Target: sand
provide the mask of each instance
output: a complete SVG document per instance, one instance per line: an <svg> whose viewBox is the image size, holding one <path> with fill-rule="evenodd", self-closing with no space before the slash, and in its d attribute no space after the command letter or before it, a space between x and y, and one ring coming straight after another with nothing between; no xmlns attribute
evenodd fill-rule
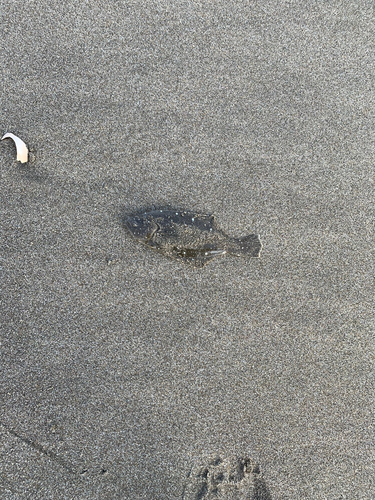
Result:
<svg viewBox="0 0 375 500"><path fill-rule="evenodd" d="M1 499L176 500L186 498L194 472L215 457L250 457L258 465L268 499L369 500L375 499L373 447L374 273L374 24L372 2L186 1L2 1L0 53L2 73L1 134L12 132L28 143L32 161L17 164L13 141L0 142L1 248L0 318L1 323L0 492ZM214 214L218 226L231 236L259 233L264 247L260 259L227 256L197 270L141 247L123 227L122 217L141 208L167 206Z"/></svg>

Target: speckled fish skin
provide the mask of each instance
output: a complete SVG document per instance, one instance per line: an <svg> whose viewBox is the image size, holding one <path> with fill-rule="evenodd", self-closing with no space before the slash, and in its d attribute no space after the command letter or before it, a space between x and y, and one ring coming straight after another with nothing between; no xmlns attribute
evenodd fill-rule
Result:
<svg viewBox="0 0 375 500"><path fill-rule="evenodd" d="M169 257L176 258L195 267L202 267L212 259L226 254L245 255L252 257L259 257L262 246L258 235L252 234L242 238L232 238L216 227L214 216L189 211L169 210L155 210L129 216L125 219L125 224L135 238L147 246Z"/></svg>

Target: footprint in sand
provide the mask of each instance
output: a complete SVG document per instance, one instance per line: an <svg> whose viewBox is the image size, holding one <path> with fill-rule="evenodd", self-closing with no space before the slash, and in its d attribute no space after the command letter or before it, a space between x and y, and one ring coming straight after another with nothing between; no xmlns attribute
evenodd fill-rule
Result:
<svg viewBox="0 0 375 500"><path fill-rule="evenodd" d="M205 466L198 466L192 469L183 497L184 500L271 500L271 496L267 487L261 476L259 467L254 461L247 457L233 457L225 458L215 457L208 461Z"/></svg>

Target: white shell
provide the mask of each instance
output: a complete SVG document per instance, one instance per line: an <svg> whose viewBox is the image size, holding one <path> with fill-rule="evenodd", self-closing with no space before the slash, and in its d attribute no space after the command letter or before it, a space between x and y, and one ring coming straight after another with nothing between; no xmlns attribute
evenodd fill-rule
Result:
<svg viewBox="0 0 375 500"><path fill-rule="evenodd" d="M11 138L14 142L16 146L17 154L17 161L24 163L28 162L28 149L25 143L18 137L11 133L8 133L3 136L1 140L8 138Z"/></svg>

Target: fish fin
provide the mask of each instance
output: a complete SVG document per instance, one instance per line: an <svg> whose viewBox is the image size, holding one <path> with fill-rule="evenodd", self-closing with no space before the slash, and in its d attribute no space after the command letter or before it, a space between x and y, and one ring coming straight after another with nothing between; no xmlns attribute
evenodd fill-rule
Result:
<svg viewBox="0 0 375 500"><path fill-rule="evenodd" d="M221 249L219 250L207 250L205 253L204 257L213 258L217 256L223 255L227 253L227 250Z"/></svg>
<svg viewBox="0 0 375 500"><path fill-rule="evenodd" d="M210 250L182 249L174 246L173 251L173 256L182 261L195 267L202 267L217 256L223 255L228 252L225 250Z"/></svg>
<svg viewBox="0 0 375 500"><path fill-rule="evenodd" d="M236 239L236 244L233 249L230 250L231 253L237 255L248 255L252 257L259 257L262 248L262 244L260 240L259 235L253 234Z"/></svg>
<svg viewBox="0 0 375 500"><path fill-rule="evenodd" d="M189 223L189 222L196 227L202 230L208 231L216 228L215 220L213 215L188 212L187 212L184 217L185 218L187 223Z"/></svg>

